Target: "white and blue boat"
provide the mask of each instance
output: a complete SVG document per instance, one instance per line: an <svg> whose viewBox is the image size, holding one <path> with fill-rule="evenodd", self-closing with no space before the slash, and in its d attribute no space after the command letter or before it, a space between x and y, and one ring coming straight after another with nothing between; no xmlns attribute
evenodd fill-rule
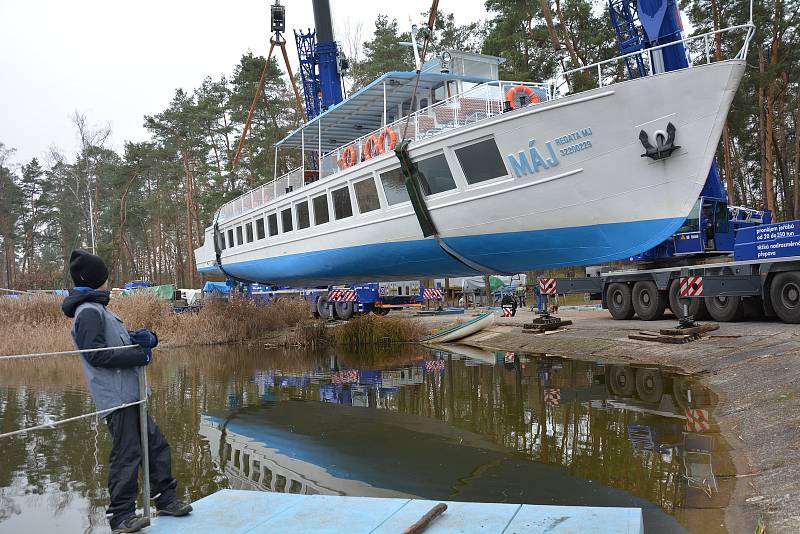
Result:
<svg viewBox="0 0 800 534"><path fill-rule="evenodd" d="M334 283L517 272L557 266L589 264L627 258L655 246L674 234L691 210L705 182L729 108L743 74L751 25L730 29L746 31L743 47L734 58L715 62L702 61L688 68L611 84L611 75L630 54L563 74L548 83L504 81L497 77L502 58L451 50L424 64L417 80L417 72L389 72L340 103L302 125L275 145L276 152L293 149L301 152L303 165L221 207L195 255L198 270L253 282L310 286ZM422 201L412 202L394 145L408 139L408 154L417 167ZM565 82L579 74L597 86L567 95ZM680 41L689 50L701 49L709 34ZM636 53L652 57L655 49Z"/></svg>

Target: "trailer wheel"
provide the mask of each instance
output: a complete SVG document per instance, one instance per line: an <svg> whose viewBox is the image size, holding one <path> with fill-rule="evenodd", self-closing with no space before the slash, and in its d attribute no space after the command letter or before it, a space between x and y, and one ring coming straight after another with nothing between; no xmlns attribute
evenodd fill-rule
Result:
<svg viewBox="0 0 800 534"><path fill-rule="evenodd" d="M612 394L623 397L629 397L633 395L636 387L636 383L633 369L627 366L619 365L611 365L606 372L606 383L608 388Z"/></svg>
<svg viewBox="0 0 800 534"><path fill-rule="evenodd" d="M687 377L683 376L678 376L673 378L672 383L672 395L675 403L683 412L691 405L690 398L691 384Z"/></svg>
<svg viewBox="0 0 800 534"><path fill-rule="evenodd" d="M722 322L736 322L741 321L744 317L744 309L741 297L723 296L717 297L705 297L705 303L710 315L715 321Z"/></svg>
<svg viewBox="0 0 800 534"><path fill-rule="evenodd" d="M632 295L633 308L640 319L645 321L656 320L662 317L666 308L668 299L665 293L658 290L654 282L650 281L639 281L634 284Z"/></svg>
<svg viewBox="0 0 800 534"><path fill-rule="evenodd" d="M679 299L680 283L679 279L674 279L671 284L669 290L669 307L676 318L681 319L684 317L683 306ZM703 298L698 297L689 299L688 312L695 320L706 320L708 317L708 311Z"/></svg>
<svg viewBox="0 0 800 534"><path fill-rule="evenodd" d="M660 401L664 391L663 379L660 372L656 369L649 369L641 368L636 370L636 391L639 398L644 402L651 404L656 404Z"/></svg>
<svg viewBox="0 0 800 534"><path fill-rule="evenodd" d="M317 313L321 318L325 319L329 318L328 301L327 297L323 296L319 296L317 299L316 304Z"/></svg>
<svg viewBox="0 0 800 534"><path fill-rule="evenodd" d="M342 320L347 320L351 318L353 314L354 308L353 302L336 302L334 305L338 318Z"/></svg>
<svg viewBox="0 0 800 534"><path fill-rule="evenodd" d="M632 318L635 312L633 306L631 288L627 284L621 283L614 283L609 286L606 295L606 301L607 307L612 316L616 320L627 320Z"/></svg>
<svg viewBox="0 0 800 534"><path fill-rule="evenodd" d="M775 275L771 285L770 292L771 304L776 314L783 322L793 324L800 323L800 273L796 272L784 272Z"/></svg>

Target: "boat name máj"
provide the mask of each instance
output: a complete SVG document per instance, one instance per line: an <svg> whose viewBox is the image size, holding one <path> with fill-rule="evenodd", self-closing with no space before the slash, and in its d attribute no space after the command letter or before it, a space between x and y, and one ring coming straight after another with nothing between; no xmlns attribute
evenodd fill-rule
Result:
<svg viewBox="0 0 800 534"><path fill-rule="evenodd" d="M514 174L518 177L539 172L542 168L546 170L559 165L559 156L567 156L593 147L591 140L581 140L592 135L592 129L588 127L582 129L563 135L545 143L547 158L543 157L539 150L535 145L535 139L529 140L528 151L520 151L518 155L510 154L507 157ZM559 146L557 153L553 143Z"/></svg>

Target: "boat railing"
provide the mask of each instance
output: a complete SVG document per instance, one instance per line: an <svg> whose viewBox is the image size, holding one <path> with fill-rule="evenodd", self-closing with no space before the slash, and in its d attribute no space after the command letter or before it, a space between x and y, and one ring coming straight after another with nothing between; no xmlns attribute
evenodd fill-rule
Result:
<svg viewBox="0 0 800 534"><path fill-rule="evenodd" d="M306 174L313 173L313 180L325 178L354 167L386 151L404 139L418 141L478 122L504 112L509 90L519 86L531 89L539 102L560 98L576 90L586 90L585 80L596 87L604 87L626 79L623 70L633 60L645 70L638 75L645 76L656 74L655 52L682 43L685 47L689 64L712 63L715 52L714 39L717 34L729 34L744 31L744 42L732 59L744 59L756 27L750 22L689 37L562 72L549 82L490 81L480 84L412 113L322 155L319 160L319 171L310 171L301 166L225 204L219 212L219 221L223 221L264 205L269 201L306 186ZM572 88L582 72L590 75L581 77L581 89Z"/></svg>
<svg viewBox="0 0 800 534"><path fill-rule="evenodd" d="M738 25L716 30L633 52L584 66L558 73L552 83L556 97L564 96L559 93L564 86L570 87L570 78L574 82L578 75L587 72L597 88L601 88L626 79L621 70L634 63L643 67L643 72L639 72L638 76L647 76L655 74L658 62L655 58L654 53L672 46L684 45L690 65L702 63L710 63L714 61L715 47L714 39L716 35L736 33L745 30L743 43L732 59L743 59L747 56L750 42L755 31L754 23L750 22L745 24Z"/></svg>
<svg viewBox="0 0 800 534"><path fill-rule="evenodd" d="M475 123L503 112L507 92L515 87L531 88L534 102L551 100L553 92L553 85L548 83L497 80L483 83L405 116L333 150L323 155L321 159L320 173L323 178L351 168L389 150L397 143L405 139L417 141L432 137L448 131Z"/></svg>

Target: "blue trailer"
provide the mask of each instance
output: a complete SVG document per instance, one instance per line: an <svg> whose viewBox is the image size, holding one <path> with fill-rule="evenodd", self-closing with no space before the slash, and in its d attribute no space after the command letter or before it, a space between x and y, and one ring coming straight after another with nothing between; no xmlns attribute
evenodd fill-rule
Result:
<svg viewBox="0 0 800 534"><path fill-rule="evenodd" d="M287 286L273 286L258 284L242 285L242 291L247 297L259 302L268 303L281 298L303 298L309 305L309 309L314 316L323 318L347 320L355 315L373 312L378 315L387 315L392 309L419 308L426 304L440 306L443 300L443 292L440 287L426 288L417 281L395 281L391 282L375 282L359 284L348 284L310 288L299 288Z"/></svg>

